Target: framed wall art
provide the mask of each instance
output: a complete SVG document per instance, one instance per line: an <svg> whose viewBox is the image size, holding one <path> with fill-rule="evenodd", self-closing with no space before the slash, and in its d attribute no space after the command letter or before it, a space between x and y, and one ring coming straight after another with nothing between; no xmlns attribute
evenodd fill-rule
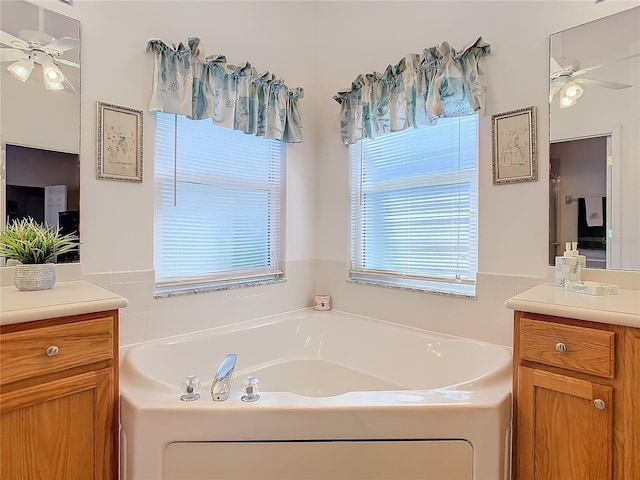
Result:
<svg viewBox="0 0 640 480"><path fill-rule="evenodd" d="M106 103L98 102L97 107L98 126L97 135L97 178L138 182L142 182L143 166L143 115L142 111Z"/></svg>
<svg viewBox="0 0 640 480"><path fill-rule="evenodd" d="M529 107L492 115L492 160L493 184L504 184L537 180L536 133L535 106Z"/></svg>

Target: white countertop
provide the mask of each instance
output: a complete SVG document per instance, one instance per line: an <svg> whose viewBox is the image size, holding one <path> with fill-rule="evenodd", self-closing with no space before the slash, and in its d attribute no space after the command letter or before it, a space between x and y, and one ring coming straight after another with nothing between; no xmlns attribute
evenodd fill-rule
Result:
<svg viewBox="0 0 640 480"><path fill-rule="evenodd" d="M57 282L52 289L39 291L20 291L13 286L0 287L0 325L5 325L58 317L110 310L126 307L128 303L127 299L105 289L85 281L70 281L66 282Z"/></svg>
<svg viewBox="0 0 640 480"><path fill-rule="evenodd" d="M505 306L510 309L527 312L545 314L618 325L640 328L640 291L620 289L618 295L607 295L597 296L565 291L563 288L551 283L545 283L532 288L509 299L505 302Z"/></svg>

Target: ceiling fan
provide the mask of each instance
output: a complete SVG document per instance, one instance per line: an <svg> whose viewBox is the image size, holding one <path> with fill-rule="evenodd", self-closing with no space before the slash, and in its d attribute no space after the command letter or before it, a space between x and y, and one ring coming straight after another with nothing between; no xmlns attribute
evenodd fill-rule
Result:
<svg viewBox="0 0 640 480"><path fill-rule="evenodd" d="M35 30L23 30L18 33L18 37L0 30L0 43L11 48L0 48L0 62L14 62L6 68L12 75L24 82L30 77L35 65L42 66L44 86L48 90L63 90L65 81L74 93L78 93L60 70L58 63L79 69L79 64L59 57L65 52L79 47L79 40L68 37L56 39L44 32Z"/></svg>
<svg viewBox="0 0 640 480"><path fill-rule="evenodd" d="M559 93L559 102L561 108L567 108L574 105L584 92L581 85L590 86L595 86L613 89L623 89L631 87L632 85L606 81L584 78L581 76L592 71L621 61L640 56L640 53L623 57L611 62L596 65L579 70L579 62L566 62L565 66L561 65L555 58L550 57L550 87L549 102L551 103L555 95Z"/></svg>

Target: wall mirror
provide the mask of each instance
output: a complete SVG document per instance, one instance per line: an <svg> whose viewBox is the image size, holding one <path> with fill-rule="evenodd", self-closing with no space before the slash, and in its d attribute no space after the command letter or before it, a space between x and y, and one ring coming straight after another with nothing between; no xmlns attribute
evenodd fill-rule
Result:
<svg viewBox="0 0 640 480"><path fill-rule="evenodd" d="M80 127L80 25L78 21L42 7L18 0L0 2L0 105L2 160L0 194L0 228L9 220L30 216L39 221L59 226L63 232L79 231L80 176L79 151ZM56 260L62 262L79 261L79 253L74 252Z"/></svg>
<svg viewBox="0 0 640 480"><path fill-rule="evenodd" d="M554 34L550 36L550 85L549 264L554 265L556 255L562 255L566 242L577 241L580 253L587 255L587 267L630 270L640 270L640 157L638 137L640 112L640 6Z"/></svg>

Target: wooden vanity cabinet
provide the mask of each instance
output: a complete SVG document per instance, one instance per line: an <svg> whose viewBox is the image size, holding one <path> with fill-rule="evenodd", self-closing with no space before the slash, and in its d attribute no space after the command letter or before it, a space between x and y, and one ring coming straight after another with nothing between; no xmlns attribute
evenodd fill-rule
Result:
<svg viewBox="0 0 640 480"><path fill-rule="evenodd" d="M14 479L115 480L118 475L118 311L113 310L102 312L0 326L0 479Z"/></svg>
<svg viewBox="0 0 640 480"><path fill-rule="evenodd" d="M516 311L514 331L513 438L513 480L619 480L640 479L640 329Z"/></svg>

